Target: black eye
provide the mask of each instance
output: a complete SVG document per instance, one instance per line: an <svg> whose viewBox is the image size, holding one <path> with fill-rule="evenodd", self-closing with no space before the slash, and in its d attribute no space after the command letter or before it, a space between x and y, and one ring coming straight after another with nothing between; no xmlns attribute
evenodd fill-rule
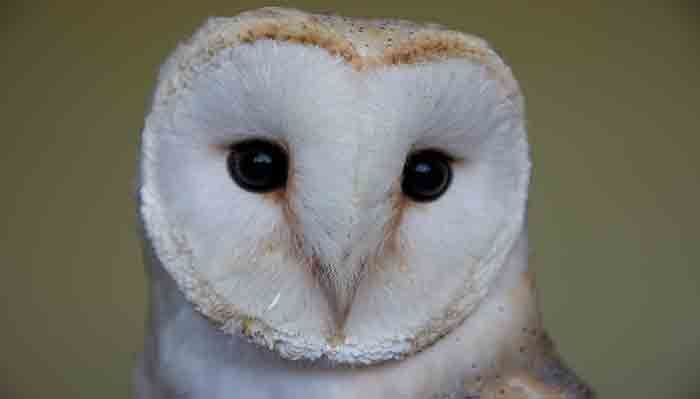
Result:
<svg viewBox="0 0 700 399"><path fill-rule="evenodd" d="M415 201L423 202L435 200L443 194L447 189L451 181L452 173L449 157L439 151L433 150L423 150L410 155L404 167L402 181L402 192Z"/></svg>
<svg viewBox="0 0 700 399"><path fill-rule="evenodd" d="M284 149L277 144L268 141L257 139L252 139L232 145L227 160L228 170L234 181L242 188L249 191L259 193L272 191L284 187L286 183L288 171L288 158Z"/></svg>

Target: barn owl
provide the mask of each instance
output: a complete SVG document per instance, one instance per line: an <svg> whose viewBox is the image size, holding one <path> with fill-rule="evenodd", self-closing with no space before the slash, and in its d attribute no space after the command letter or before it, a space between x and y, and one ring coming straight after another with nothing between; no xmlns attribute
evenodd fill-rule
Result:
<svg viewBox="0 0 700 399"><path fill-rule="evenodd" d="M139 202L151 288L151 307L145 348L134 376L136 398L308 398L592 398L591 391L561 362L541 326L532 274L527 265L526 204L530 167L521 93L510 69L484 40L435 25L385 19L355 19L280 8L264 8L229 18L212 18L174 52L162 68L142 135Z"/></svg>

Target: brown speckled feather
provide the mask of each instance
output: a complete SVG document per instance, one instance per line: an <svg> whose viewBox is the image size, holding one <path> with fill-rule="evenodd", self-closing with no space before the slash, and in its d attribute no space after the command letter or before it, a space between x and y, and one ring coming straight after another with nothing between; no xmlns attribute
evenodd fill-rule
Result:
<svg viewBox="0 0 700 399"><path fill-rule="evenodd" d="M473 388L472 393L466 398L475 399L591 399L597 397L592 389L574 373L574 371L565 364L557 352L552 341L547 334L543 333L538 337L536 351L531 367L518 370L514 370L503 375L496 375L486 379L481 387Z"/></svg>

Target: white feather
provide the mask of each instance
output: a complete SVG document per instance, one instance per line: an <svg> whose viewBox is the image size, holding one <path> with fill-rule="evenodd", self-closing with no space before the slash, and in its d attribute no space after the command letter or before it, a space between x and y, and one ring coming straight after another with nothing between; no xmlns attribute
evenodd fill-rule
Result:
<svg viewBox="0 0 700 399"><path fill-rule="evenodd" d="M154 329L150 349L159 360L151 378L168 381L158 386L180 387L187 392L142 393L142 397L224 398L235 385L238 397L383 397L388 392L411 392L404 397L421 397L421 386L455 382L454 364L465 365L495 355L486 349L469 355L454 353L444 339L417 358L411 356L452 331L449 339L479 342L504 340L508 333L498 329L520 324L526 315L494 323L496 303L510 300L505 292L491 292L508 275L522 273L526 264L524 220L529 172L528 149L520 100L489 65L466 58L359 70L323 48L261 39L254 43L218 49L215 56L200 64L187 60L209 52L184 46L163 69L156 100L143 132L141 210L154 265ZM291 159L290 181L285 206L236 186L226 168L227 146L253 136L283 143ZM439 149L455 159L451 188L437 201L422 204L398 203L403 165L409 153L423 148ZM323 364L362 366L406 358L397 369L388 364L370 373L360 370L341 376L325 373ZM317 361L302 381L292 378L299 366ZM260 369L266 371L265 387L253 386ZM198 34L199 40L221 21L215 21ZM242 329L257 347L240 338ZM380 384L368 384L380 375L387 380ZM391 380L406 386L391 389Z"/></svg>

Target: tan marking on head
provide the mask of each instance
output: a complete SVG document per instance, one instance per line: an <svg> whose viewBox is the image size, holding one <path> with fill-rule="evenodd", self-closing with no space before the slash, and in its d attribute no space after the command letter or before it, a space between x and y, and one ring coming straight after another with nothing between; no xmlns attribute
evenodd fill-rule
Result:
<svg viewBox="0 0 700 399"><path fill-rule="evenodd" d="M335 15L312 14L292 9L269 7L242 13L232 18L217 18L209 20L188 42L180 46L167 63L162 73L155 100L165 102L180 89L188 86L190 81L201 71L200 66L208 63L223 50L245 44L251 44L259 40L271 40L320 47L330 54L342 58L357 71L369 70L391 65L401 65L431 62L452 58L465 58L486 66L492 78L501 83L504 95L510 97L519 97L519 88L509 69L494 50L483 40L477 37L448 29L436 24L420 24L405 20L348 18Z"/></svg>
<svg viewBox="0 0 700 399"><path fill-rule="evenodd" d="M446 35L422 33L414 39L399 43L398 47L387 47L384 52L381 63L389 65L406 64L412 64L422 62L429 62L437 59L459 57L476 59L480 62L484 63L489 55L486 49L475 47L467 47L465 43L457 37Z"/></svg>
<svg viewBox="0 0 700 399"><path fill-rule="evenodd" d="M398 188L394 189L390 200L393 204L392 209L392 214L384 227L384 235L382 252L388 252L392 254L400 255L402 253L399 233L400 227L405 209L409 206L407 198L403 195L399 183Z"/></svg>
<svg viewBox="0 0 700 399"><path fill-rule="evenodd" d="M288 238L289 252L290 256L296 258L299 264L304 265L314 276L316 271L314 266L316 262L304 253L303 248L303 237L301 225L290 201L290 196L293 195L294 187L293 180L289 179L285 190L281 190L277 197L269 198L280 206L285 226L288 232Z"/></svg>
<svg viewBox="0 0 700 399"><path fill-rule="evenodd" d="M258 195L262 198L283 207L281 208L285 211L287 202L288 195L286 189L279 189L274 191L259 193Z"/></svg>
<svg viewBox="0 0 700 399"><path fill-rule="evenodd" d="M262 40L266 39L300 44L305 45L313 45L324 49L334 56L340 56L352 65L357 65L361 64L359 56L349 41L344 39L333 32L322 28L322 25L315 23L308 23L292 21L270 22L266 22L253 23L248 27L243 29L239 36L240 43L252 43L258 40Z"/></svg>
<svg viewBox="0 0 700 399"><path fill-rule="evenodd" d="M239 35L240 43L253 43L258 40L266 39L315 46L324 49L334 56L340 56L357 70L365 70L388 65L413 64L449 58L467 58L474 59L482 63L487 63L489 56L496 55L486 47L469 46L456 32L423 31L416 34L412 34L410 39L401 41L390 36L386 37L386 32L371 26L367 30L367 41L373 41L375 47L384 50L378 55L360 56L356 50L351 38L339 35L335 32L325 28L323 24L316 18L310 18L308 23L294 23L297 21L265 22L254 23L249 27L245 28Z"/></svg>
<svg viewBox="0 0 700 399"><path fill-rule="evenodd" d="M392 204L390 211L391 215L385 223L382 229L381 239L379 244L373 252L369 254L365 264L365 271L368 275L379 270L383 267L393 263L386 260L389 258L394 258L398 260L398 264L399 270L403 272L408 271L408 260L401 240L400 227L405 207L409 205L404 202L408 200L401 194L400 184L397 188L393 189L386 200Z"/></svg>

